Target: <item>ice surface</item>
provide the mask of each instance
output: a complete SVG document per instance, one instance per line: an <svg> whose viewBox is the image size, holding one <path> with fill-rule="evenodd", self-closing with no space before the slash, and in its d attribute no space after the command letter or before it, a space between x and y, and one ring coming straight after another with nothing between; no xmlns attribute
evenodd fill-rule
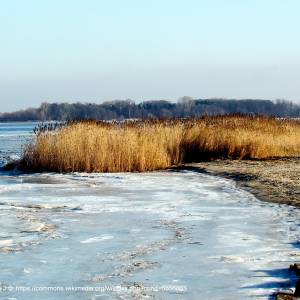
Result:
<svg viewBox="0 0 300 300"><path fill-rule="evenodd" d="M77 173L64 175L51 173L35 174L15 174L2 172L0 178L0 282L4 286L11 286L11 291L0 292L0 299L34 300L39 299L233 299L268 299L276 290L290 287L294 279L287 269L288 265L299 260L299 211L289 206L261 202L247 192L237 189L231 181L190 172L160 172L137 174L89 174ZM15 286L36 287L90 287L92 291L17 291ZM114 287L113 292L105 287Z"/></svg>
<svg viewBox="0 0 300 300"><path fill-rule="evenodd" d="M23 145L30 141L32 137L33 128L38 124L34 122L27 122L23 123L21 122L19 123L0 123L0 167L6 163L13 160L19 159L22 153L23 149Z"/></svg>

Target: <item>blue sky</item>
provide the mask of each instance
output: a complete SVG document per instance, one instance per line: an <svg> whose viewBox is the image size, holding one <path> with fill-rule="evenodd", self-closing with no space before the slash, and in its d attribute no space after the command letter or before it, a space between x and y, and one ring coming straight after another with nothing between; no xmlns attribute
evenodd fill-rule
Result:
<svg viewBox="0 0 300 300"><path fill-rule="evenodd" d="M107 1L97 0L10 0L1 2L0 17L0 111L9 111L30 106L37 106L43 101L82 101L101 102L105 100L132 98L137 101L149 99L176 99L185 95L202 98L206 97L267 98L273 99L284 98L300 103L300 0L187 0L183 1L155 0L148 1L136 0L113 0Z"/></svg>

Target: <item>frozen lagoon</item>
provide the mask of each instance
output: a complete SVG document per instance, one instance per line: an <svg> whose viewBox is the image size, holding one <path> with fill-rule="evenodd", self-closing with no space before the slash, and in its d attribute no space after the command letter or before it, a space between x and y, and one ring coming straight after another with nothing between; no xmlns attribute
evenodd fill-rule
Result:
<svg viewBox="0 0 300 300"><path fill-rule="evenodd" d="M0 282L3 288L0 299L143 299L200 299L250 299L269 299L275 291L292 287L295 280L287 270L288 265L299 260L299 211L289 206L261 202L247 192L237 189L231 181L192 172L171 172L136 174L56 174L52 173L24 174L0 173ZM22 131L14 134L10 132L9 143L21 144ZM19 155L15 146L8 149L8 154ZM1 146L4 153L6 143L2 140ZM0 139L6 139L4 132Z"/></svg>

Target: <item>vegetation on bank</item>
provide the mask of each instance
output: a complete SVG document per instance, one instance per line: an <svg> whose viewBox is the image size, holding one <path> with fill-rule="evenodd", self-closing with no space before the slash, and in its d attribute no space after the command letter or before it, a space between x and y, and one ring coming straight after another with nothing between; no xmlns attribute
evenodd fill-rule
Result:
<svg viewBox="0 0 300 300"><path fill-rule="evenodd" d="M199 117L205 115L220 115L236 113L273 116L278 117L300 117L300 106L287 101L279 100L275 102L268 100L259 100L247 99L241 100L231 99L193 99L189 97L183 97L175 103L163 100L157 101L145 101L140 103L136 103L130 100L120 101L119 100L107 102L101 104L85 103L44 103L38 108L32 108L11 113L0 113L0 122L9 121L46 121L53 120L57 121L80 120L88 119L103 120L143 119L154 118L169 118L174 117L178 118L195 117Z"/></svg>
<svg viewBox="0 0 300 300"><path fill-rule="evenodd" d="M226 116L204 117L196 119L147 120L143 121L109 122L82 121L69 123L53 130L39 129L34 140L26 149L22 161L23 168L41 171L48 171L69 172L73 171L96 172L126 172L159 170L189 162L194 162L218 158L247 159L263 159L275 157L300 156L300 122L293 120L280 120L272 118L236 115Z"/></svg>

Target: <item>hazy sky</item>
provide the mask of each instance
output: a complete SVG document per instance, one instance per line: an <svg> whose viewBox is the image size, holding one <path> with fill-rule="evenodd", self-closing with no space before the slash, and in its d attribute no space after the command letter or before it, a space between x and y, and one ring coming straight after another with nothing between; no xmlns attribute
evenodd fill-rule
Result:
<svg viewBox="0 0 300 300"><path fill-rule="evenodd" d="M137 101L149 99L174 99L186 95L194 97L284 98L300 102L300 0L294 0L125 0L9 0L1 1L0 20L0 111L9 111L30 106L37 106L43 101L86 101L99 102L106 100L131 98Z"/></svg>

